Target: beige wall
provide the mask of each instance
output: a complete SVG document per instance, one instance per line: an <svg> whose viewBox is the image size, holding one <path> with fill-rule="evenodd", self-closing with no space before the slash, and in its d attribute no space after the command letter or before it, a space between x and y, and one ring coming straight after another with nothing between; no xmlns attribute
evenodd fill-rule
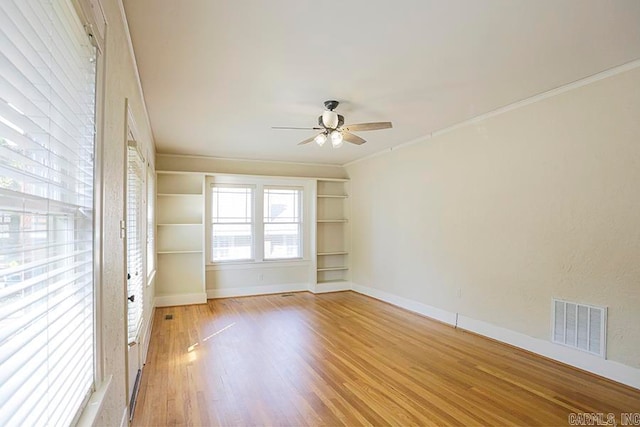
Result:
<svg viewBox="0 0 640 427"><path fill-rule="evenodd" d="M346 178L346 173L343 167L339 166L309 164L286 162L260 161L238 160L207 157L158 154L156 160L158 170L211 173L232 174L260 175L271 176L302 177Z"/></svg>
<svg viewBox="0 0 640 427"><path fill-rule="evenodd" d="M270 293L272 287L277 287L277 291L289 290L288 286L293 286L292 290L305 290L309 288L311 262L300 262L299 265L292 264L284 266L275 266L262 263L254 267L222 268L211 267L206 272L206 288L209 293L222 293L227 292L236 293L244 291L249 291L254 294Z"/></svg>
<svg viewBox="0 0 640 427"><path fill-rule="evenodd" d="M608 307L608 358L639 369L640 329L640 68L628 71L459 128L428 140L347 166L352 186L352 266L353 282L546 340L550 337L551 297L555 297Z"/></svg>
<svg viewBox="0 0 640 427"><path fill-rule="evenodd" d="M125 254L123 241L120 237L120 220L124 218L125 124L125 98L128 98L137 128L139 143L153 150L152 137L147 126L147 120L138 87L137 78L130 51L118 0L101 0L108 25L105 50L102 60L106 61L104 108L102 126L103 156L103 173L102 180L104 188L102 216L103 220L102 236L103 240L102 278L100 286L99 313L99 323L102 345L102 362L104 377L112 380L97 420L98 425L115 426L120 424L127 403L125 351L127 347L125 325L126 306L125 301ZM147 315L153 291L152 287L146 289Z"/></svg>

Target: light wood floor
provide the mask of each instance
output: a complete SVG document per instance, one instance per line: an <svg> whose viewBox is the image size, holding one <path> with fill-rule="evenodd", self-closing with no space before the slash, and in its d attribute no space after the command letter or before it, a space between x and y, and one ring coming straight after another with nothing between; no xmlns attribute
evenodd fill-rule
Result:
<svg viewBox="0 0 640 427"><path fill-rule="evenodd" d="M325 426L354 425L568 425L568 414L574 412L613 412L618 420L621 412L640 411L640 392L496 342L447 326L352 292L319 295L306 293L211 300L206 305L160 308L156 310L149 353L133 422L134 426L195 425L209 426L258 425ZM167 314L173 314L173 320L164 320Z"/></svg>

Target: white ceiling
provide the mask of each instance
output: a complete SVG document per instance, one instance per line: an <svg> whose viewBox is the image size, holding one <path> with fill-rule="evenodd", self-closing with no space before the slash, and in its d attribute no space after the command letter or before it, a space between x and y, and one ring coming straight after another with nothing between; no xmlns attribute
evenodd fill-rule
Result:
<svg viewBox="0 0 640 427"><path fill-rule="evenodd" d="M224 1L202 0L124 0L125 8L158 152L235 158L342 164L423 136L497 108L636 59L640 58L640 0L420 0L372 1L246 0ZM271 126L314 126L327 98L342 101L337 111L345 116L347 123L392 120L394 129L358 133L369 141L360 147L347 144L339 149L311 144L300 146L296 143L315 134L311 131L272 131Z"/></svg>

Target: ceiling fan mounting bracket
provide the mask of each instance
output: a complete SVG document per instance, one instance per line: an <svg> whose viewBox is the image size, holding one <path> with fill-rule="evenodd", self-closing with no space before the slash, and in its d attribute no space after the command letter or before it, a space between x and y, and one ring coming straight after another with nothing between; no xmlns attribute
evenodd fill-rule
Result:
<svg viewBox="0 0 640 427"><path fill-rule="evenodd" d="M324 102L325 108L330 111L333 111L339 105L339 101L333 100L328 100Z"/></svg>

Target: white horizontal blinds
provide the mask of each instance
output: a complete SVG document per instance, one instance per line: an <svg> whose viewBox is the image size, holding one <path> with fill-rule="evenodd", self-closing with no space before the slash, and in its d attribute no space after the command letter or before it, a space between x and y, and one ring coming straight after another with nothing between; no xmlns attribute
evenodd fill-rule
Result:
<svg viewBox="0 0 640 427"><path fill-rule="evenodd" d="M155 174L153 169L150 165L147 169L147 275L149 275L155 270Z"/></svg>
<svg viewBox="0 0 640 427"><path fill-rule="evenodd" d="M0 8L0 367L0 425L70 425L82 408L93 386L94 335L93 312L93 176L95 81L95 53L69 0L1 0Z"/></svg>
<svg viewBox="0 0 640 427"><path fill-rule="evenodd" d="M127 239L127 295L129 299L127 303L128 309L128 343L135 342L142 319L143 301L143 287L145 276L143 268L143 243L142 234L144 230L143 225L143 212L146 216L143 204L144 174L144 164L136 148L135 142L130 142L128 149L127 199L127 207L126 211L127 219L126 223Z"/></svg>
<svg viewBox="0 0 640 427"><path fill-rule="evenodd" d="M302 188L264 187L264 259L275 259L298 258L302 256Z"/></svg>
<svg viewBox="0 0 640 427"><path fill-rule="evenodd" d="M212 261L221 261L248 260L253 258L254 224L254 187L246 185L222 185L214 184L211 189L212 195Z"/></svg>

